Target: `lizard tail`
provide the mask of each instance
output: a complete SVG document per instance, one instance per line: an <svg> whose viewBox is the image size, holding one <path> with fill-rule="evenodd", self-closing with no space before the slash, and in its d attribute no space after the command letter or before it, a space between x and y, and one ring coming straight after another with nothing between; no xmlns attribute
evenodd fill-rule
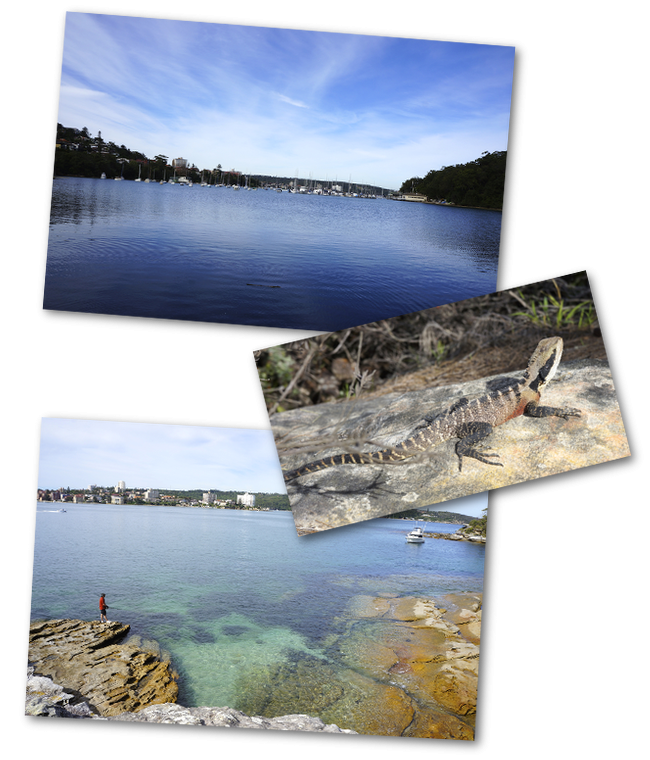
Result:
<svg viewBox="0 0 650 760"><path fill-rule="evenodd" d="M337 455L310 462L298 468L283 473L285 483L309 473L316 472L331 467L343 464L364 464L383 463L391 461L399 461L407 458L413 454L407 453L401 453L394 448L390 448L372 452L354 453L349 453Z"/></svg>

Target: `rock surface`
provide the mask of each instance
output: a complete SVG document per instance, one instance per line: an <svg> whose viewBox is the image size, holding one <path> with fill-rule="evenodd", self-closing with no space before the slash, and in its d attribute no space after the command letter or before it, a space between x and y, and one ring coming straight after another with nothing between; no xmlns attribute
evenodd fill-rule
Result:
<svg viewBox="0 0 650 760"><path fill-rule="evenodd" d="M314 532L441 502L629 456L629 448L609 367L604 360L584 360L562 365L542 398L544 405L578 407L583 416L565 420L555 417L537 419L521 416L495 429L486 444L499 454L503 467L488 466L472 459L464 459L462 474L458 470L458 461L454 450L455 440L442 443L421 455L396 464L338 466L311 473L289 483L287 488L298 533ZM359 448L364 451L389 446L407 438L428 413L440 411L461 396L473 398L500 387L505 378L521 378L521 371L467 383L339 403L326 403L272 415L271 422L284 471L313 460Z"/></svg>
<svg viewBox="0 0 650 760"><path fill-rule="evenodd" d="M392 709L395 723L401 723L393 734L405 736L435 738L473 739L477 694L481 613L481 595L449 594L437 603L419 598L357 597L354 601L353 616L348 630L338 643L342 657L372 680L383 682L393 690L399 690L408 701L412 711Z"/></svg>
<svg viewBox="0 0 650 760"><path fill-rule="evenodd" d="M256 716L250 717L239 711L226 707L198 707L188 708L175 704L152 705L136 713L125 713L110 719L123 721L165 723L212 726L217 727L300 731L355 734L354 731L339 728L332 724L326 724L320 719L301 714L288 715L272 718Z"/></svg>
<svg viewBox="0 0 650 760"><path fill-rule="evenodd" d="M161 659L158 652L146 651L132 644L122 643L131 627L116 622L104 623L93 621L63 619L33 622L30 626L29 663L38 675L50 677L56 684L62 684L65 690L82 694L94 712L102 716L116 715L128 711L136 711L153 704L175 702L178 692L176 677L169 662Z"/></svg>
<svg viewBox="0 0 650 760"><path fill-rule="evenodd" d="M25 707L25 714L34 716L84 718L93 717L93 711L88 703L80 700L74 694L66 692L60 685L55 684L50 677L34 675L34 669L31 665L27 671L27 681Z"/></svg>

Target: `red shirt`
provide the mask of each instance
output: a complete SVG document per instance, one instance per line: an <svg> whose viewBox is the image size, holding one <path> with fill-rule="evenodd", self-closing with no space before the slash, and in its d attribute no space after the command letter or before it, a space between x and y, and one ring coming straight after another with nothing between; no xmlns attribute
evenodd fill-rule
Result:
<svg viewBox="0 0 650 760"><path fill-rule="evenodd" d="M104 611L106 609L106 605L104 597L102 596L99 601L99 607L100 611Z"/></svg>

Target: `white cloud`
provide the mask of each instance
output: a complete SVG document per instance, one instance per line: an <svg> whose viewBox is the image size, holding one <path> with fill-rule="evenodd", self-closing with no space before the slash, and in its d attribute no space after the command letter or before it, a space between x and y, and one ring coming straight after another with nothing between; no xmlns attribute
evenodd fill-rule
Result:
<svg viewBox="0 0 650 760"><path fill-rule="evenodd" d="M474 160L485 150L504 150L507 140L510 69L496 48L410 41L354 35L317 33L220 25L70 14L66 35L59 121L68 126L87 126L94 135L100 129L104 138L150 155L183 156L200 168L213 168L217 163L244 171L283 176L343 177L396 189L407 178L444 165ZM431 52L419 65L403 61L394 46ZM448 55L461 55L460 65L449 65ZM481 66L489 55L495 55L495 64Z"/></svg>

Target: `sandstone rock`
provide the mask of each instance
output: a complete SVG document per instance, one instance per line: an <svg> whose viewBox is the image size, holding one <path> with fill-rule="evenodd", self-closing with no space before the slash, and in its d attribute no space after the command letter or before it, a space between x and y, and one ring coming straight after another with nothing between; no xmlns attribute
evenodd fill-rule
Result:
<svg viewBox="0 0 650 760"><path fill-rule="evenodd" d="M478 677L481 594L451 594L446 597L450 610L424 599L406 597L388 600L389 608L380 616L351 619L348 628L336 644L344 661L369 680L384 683L400 690L410 701L413 711L411 721L400 729L400 735L424 737L473 739ZM408 714L404 709L407 703L402 701L400 719L405 720ZM469 622L478 623L478 631L467 632ZM357 610L358 604L353 600L350 610ZM366 607L373 607L364 596L363 601Z"/></svg>
<svg viewBox="0 0 650 760"><path fill-rule="evenodd" d="M605 361L585 360L563 364L543 396L545 405L578 407L583 416L566 420L554 417L535 419L521 416L495 429L486 444L499 453L504 467L489 466L467 458L460 474L453 441L445 442L418 457L394 464L337 466L309 474L289 483L287 488L298 533L313 532L433 504L537 478L629 456L629 448L609 368ZM271 421L283 468L287 470L315 459L352 450L388 447L408 437L428 413L441 410L460 397L476 397L503 384L505 378L520 378L521 371L456 385L354 400L343 404L332 402L274 414Z"/></svg>
<svg viewBox="0 0 650 760"><path fill-rule="evenodd" d="M38 675L50 677L65 688L82 694L94 710L101 715L108 716L128 711L136 711L154 703L175 702L178 692L176 677L169 662L161 660L157 655L129 644L121 643L129 631L129 626L117 622L105 623L67 619L31 623L30 629L29 661Z"/></svg>

